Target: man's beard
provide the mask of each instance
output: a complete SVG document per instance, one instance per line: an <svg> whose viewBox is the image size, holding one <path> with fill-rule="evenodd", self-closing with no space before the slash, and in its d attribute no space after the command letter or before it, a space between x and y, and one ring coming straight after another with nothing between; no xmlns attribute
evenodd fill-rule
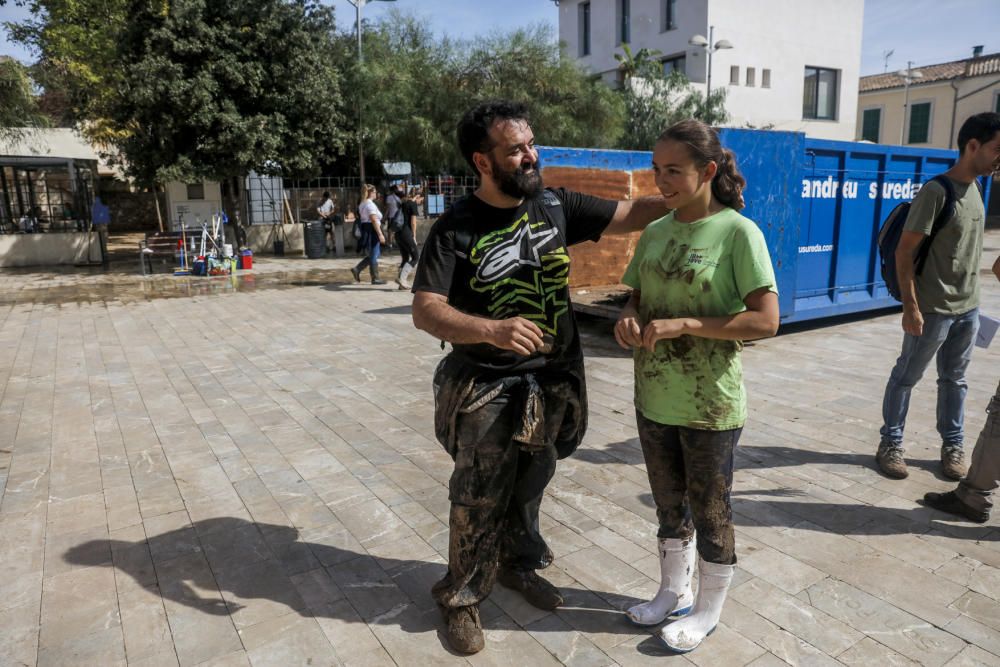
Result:
<svg viewBox="0 0 1000 667"><path fill-rule="evenodd" d="M536 162L531 171L527 172L520 168L508 171L503 170L495 159L490 156L493 175L500 191L509 196L517 199L537 197L544 189L540 166Z"/></svg>

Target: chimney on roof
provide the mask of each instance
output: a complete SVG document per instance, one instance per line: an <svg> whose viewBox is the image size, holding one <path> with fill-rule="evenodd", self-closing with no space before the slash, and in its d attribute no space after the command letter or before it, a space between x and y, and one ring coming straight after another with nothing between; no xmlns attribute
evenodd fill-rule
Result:
<svg viewBox="0 0 1000 667"><path fill-rule="evenodd" d="M983 52L984 46L982 45L973 46L973 58L977 58L981 56Z"/></svg>

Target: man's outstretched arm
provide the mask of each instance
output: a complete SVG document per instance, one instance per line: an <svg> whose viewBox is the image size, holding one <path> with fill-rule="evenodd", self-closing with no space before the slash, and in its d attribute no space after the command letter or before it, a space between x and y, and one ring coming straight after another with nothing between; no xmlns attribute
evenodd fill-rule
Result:
<svg viewBox="0 0 1000 667"><path fill-rule="evenodd" d="M618 234L641 231L651 222L664 216L671 210L662 196L651 196L632 200L623 200L619 201L611 222L607 228L605 233Z"/></svg>

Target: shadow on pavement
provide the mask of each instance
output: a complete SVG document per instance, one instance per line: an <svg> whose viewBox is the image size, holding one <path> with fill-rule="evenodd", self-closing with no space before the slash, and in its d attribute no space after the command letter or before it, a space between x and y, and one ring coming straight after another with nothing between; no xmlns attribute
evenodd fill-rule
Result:
<svg viewBox="0 0 1000 667"><path fill-rule="evenodd" d="M880 507L862 503L833 503L824 501L797 488L741 489L737 482L732 493L735 524L779 528L792 527L840 535L879 535L922 534L935 529L940 529L958 538L974 540L1000 541L1000 531L989 525L974 525L952 516L923 506L922 499L914 499L916 507L909 509ZM773 468L828 465L875 468L873 455L850 453L824 453L778 446L740 446L737 450L736 469ZM643 463L637 437L629 440L611 444L600 450L580 449L573 456L574 460L590 463ZM939 462L907 460L910 465L933 471L940 480ZM656 509L652 493L641 493L637 498L644 506Z"/></svg>
<svg viewBox="0 0 1000 667"><path fill-rule="evenodd" d="M286 606L304 616L395 626L408 633L437 631L443 647L447 649L442 616L430 594L431 585L445 574L444 563L376 557L329 544L298 541L299 531L292 527L252 522L237 518L207 519L142 541L94 540L72 547L63 554L64 561L75 565L113 567L155 595L157 585L163 598L210 615L237 615L254 600L261 599ZM629 623L619 610L636 603L636 598L581 589L562 588L566 603L556 612L570 627L585 632L636 635L646 631ZM486 605L482 612L484 628L510 626L497 618L501 615L494 605ZM329 540L352 538L334 533ZM300 575L293 585L291 577Z"/></svg>

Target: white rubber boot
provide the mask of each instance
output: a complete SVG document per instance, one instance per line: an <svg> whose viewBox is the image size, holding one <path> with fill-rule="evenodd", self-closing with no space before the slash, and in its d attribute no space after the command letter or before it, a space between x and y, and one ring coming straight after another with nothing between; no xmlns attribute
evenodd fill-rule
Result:
<svg viewBox="0 0 1000 667"><path fill-rule="evenodd" d="M409 280L409 277L416 267L408 262L401 267L399 276L396 282L400 289L408 289L412 288L412 284Z"/></svg>
<svg viewBox="0 0 1000 667"><path fill-rule="evenodd" d="M696 648L717 626L735 569L735 565L723 565L711 563L699 559L699 586L693 611L687 616L664 627L660 632L660 637L671 650L680 653L686 653Z"/></svg>
<svg viewBox="0 0 1000 667"><path fill-rule="evenodd" d="M659 591L651 601L634 606L627 610L627 616L634 624L646 626L659 624L671 616L681 616L690 612L694 601L691 585L696 556L695 538L685 540L664 538L658 542L660 559L661 579Z"/></svg>

